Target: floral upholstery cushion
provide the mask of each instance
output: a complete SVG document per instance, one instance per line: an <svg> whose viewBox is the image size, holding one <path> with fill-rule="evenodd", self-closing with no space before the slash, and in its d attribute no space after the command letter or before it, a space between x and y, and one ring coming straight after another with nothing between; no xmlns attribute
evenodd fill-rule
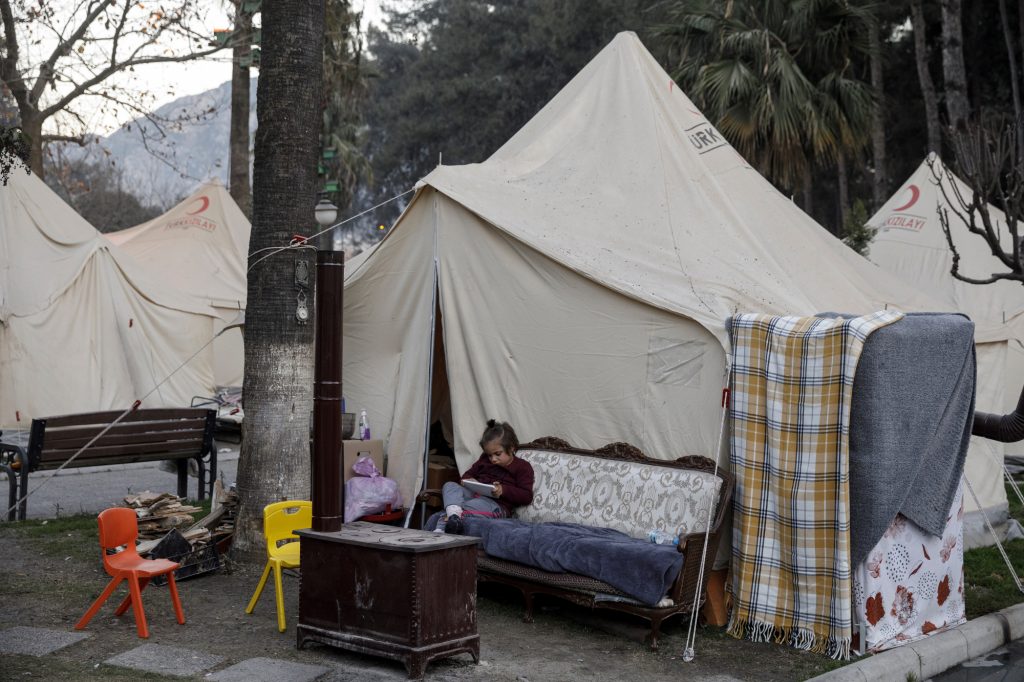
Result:
<svg viewBox="0 0 1024 682"><path fill-rule="evenodd" d="M522 449L515 454L532 465L535 475L533 503L516 511L519 519L531 522L567 522L615 529L634 537L646 539L650 530L657 529L680 535L704 531L715 509L722 481L712 473L554 451Z"/></svg>

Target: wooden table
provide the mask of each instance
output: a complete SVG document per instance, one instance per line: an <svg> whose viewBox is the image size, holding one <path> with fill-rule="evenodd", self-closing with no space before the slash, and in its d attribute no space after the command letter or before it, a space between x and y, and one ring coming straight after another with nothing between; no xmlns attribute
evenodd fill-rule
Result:
<svg viewBox="0 0 1024 682"><path fill-rule="evenodd" d="M338 532L296 531L301 538L301 574L297 647L313 641L344 649L403 661L410 678L421 678L428 661L467 652L479 663L479 640L476 617L476 538L433 533L357 521L344 525Z"/></svg>

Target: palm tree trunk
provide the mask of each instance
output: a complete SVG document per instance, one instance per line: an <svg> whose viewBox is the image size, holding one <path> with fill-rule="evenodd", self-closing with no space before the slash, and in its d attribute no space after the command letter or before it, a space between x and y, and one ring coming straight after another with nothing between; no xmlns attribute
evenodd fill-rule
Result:
<svg viewBox="0 0 1024 682"><path fill-rule="evenodd" d="M872 124L872 148L874 161L873 192L873 208L877 209L884 203L887 198L888 187L885 130L885 95L883 77L881 43L879 34L880 30L877 21L871 23L869 30L870 52L870 70L871 82L877 98Z"/></svg>
<svg viewBox="0 0 1024 682"><path fill-rule="evenodd" d="M846 222L849 209L849 184L848 173L844 155L841 150L837 156L836 162L837 168L838 199L839 207L838 224L833 232L838 236L842 236L845 230Z"/></svg>
<svg viewBox="0 0 1024 682"><path fill-rule="evenodd" d="M1024 65L1024 0L1018 0L1018 12L1019 28L1018 37L1020 41L1021 51L1021 64Z"/></svg>
<svg viewBox="0 0 1024 682"><path fill-rule="evenodd" d="M802 187L801 191L803 198L803 208L804 212L813 217L813 185L811 172L807 171L802 176Z"/></svg>
<svg viewBox="0 0 1024 682"><path fill-rule="evenodd" d="M958 129L965 125L969 117L970 108L967 97L966 72L963 56L962 11L961 0L941 0L942 18L942 46L945 101L949 125L953 129Z"/></svg>
<svg viewBox="0 0 1024 682"><path fill-rule="evenodd" d="M1006 4L1006 0L999 0L1000 15L1007 52L1010 76L1011 91L1015 117L1019 121L1022 115L1021 99L1013 37L1009 22ZM1024 159L1024 136L1017 135L1018 157Z"/></svg>
<svg viewBox="0 0 1024 682"><path fill-rule="evenodd" d="M244 430L238 473L240 504L231 556L254 563L265 555L262 531L262 509L268 503L284 499L310 499L310 425L312 402L314 325L299 323L296 312L299 299L304 296L307 309L313 311L314 258L310 249L287 250L256 263L269 247L284 247L294 233L308 234L314 222L321 109L324 0L277 0L262 4L263 43L257 102L258 127L255 143L253 226L251 239L245 335Z"/></svg>
<svg viewBox="0 0 1024 682"><path fill-rule="evenodd" d="M915 54L918 75L925 107L928 152L933 152L941 156L941 134L936 93L929 69L928 49L926 39L926 28L923 10L923 0L911 0L911 13L914 36Z"/></svg>
<svg viewBox="0 0 1024 682"><path fill-rule="evenodd" d="M229 188L231 196L245 215L250 218L252 213L250 182L249 126L250 112L250 69L252 54L251 32L252 28L252 15L244 9L241 1L235 0L235 24L231 94L231 107L229 153Z"/></svg>

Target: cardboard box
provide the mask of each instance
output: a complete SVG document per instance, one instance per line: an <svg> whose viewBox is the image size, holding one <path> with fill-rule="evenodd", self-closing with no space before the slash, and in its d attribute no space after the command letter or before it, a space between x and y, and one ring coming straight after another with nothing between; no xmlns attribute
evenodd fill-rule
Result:
<svg viewBox="0 0 1024 682"><path fill-rule="evenodd" d="M440 490L444 484L449 481L459 481L460 477L457 467L449 464L431 462L428 463L427 480L426 488Z"/></svg>
<svg viewBox="0 0 1024 682"><path fill-rule="evenodd" d="M343 483L356 475L351 468L359 457L368 456L373 460L377 468L383 475L387 475L384 459L383 444L381 440L343 440Z"/></svg>

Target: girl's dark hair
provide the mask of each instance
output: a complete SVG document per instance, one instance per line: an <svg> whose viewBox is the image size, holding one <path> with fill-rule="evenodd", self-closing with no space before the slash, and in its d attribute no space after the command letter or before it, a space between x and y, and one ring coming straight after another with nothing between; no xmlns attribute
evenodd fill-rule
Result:
<svg viewBox="0 0 1024 682"><path fill-rule="evenodd" d="M493 419L489 419L485 430L480 440L480 447L483 448L485 444L496 440L500 442L504 450L512 455L518 450L519 442L516 434L512 426L506 422L499 422Z"/></svg>

